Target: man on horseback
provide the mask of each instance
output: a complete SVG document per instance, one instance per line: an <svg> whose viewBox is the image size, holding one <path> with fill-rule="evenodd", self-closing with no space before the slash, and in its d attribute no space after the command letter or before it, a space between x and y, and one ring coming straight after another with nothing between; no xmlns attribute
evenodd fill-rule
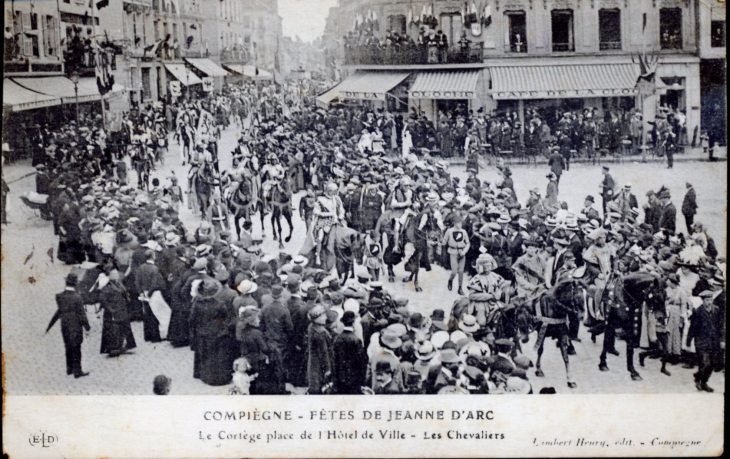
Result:
<svg viewBox="0 0 730 459"><path fill-rule="evenodd" d="M314 220L313 231L316 243L316 264L321 266L321 256L322 246L325 236L330 234L332 227L336 225L343 225L345 215L343 203L337 193L338 189L336 184L330 182L325 187L324 195L317 198L316 204L314 208Z"/></svg>
<svg viewBox="0 0 730 459"><path fill-rule="evenodd" d="M394 248L396 252L400 250L400 243L401 231L404 224L408 217L407 214L413 203L413 192L411 188L412 184L410 177L404 175L400 180L392 195L389 203L394 224L395 237Z"/></svg>
<svg viewBox="0 0 730 459"><path fill-rule="evenodd" d="M269 153L266 158L266 163L261 170L262 192L262 197L268 213L270 210L270 206L272 191L275 186L285 177L285 169L280 163L275 153Z"/></svg>

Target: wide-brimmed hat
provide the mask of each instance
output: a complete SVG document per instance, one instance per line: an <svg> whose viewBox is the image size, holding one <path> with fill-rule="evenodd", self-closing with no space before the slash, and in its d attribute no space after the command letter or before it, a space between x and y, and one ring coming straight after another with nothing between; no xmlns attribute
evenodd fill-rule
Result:
<svg viewBox="0 0 730 459"><path fill-rule="evenodd" d="M422 327L426 319L425 318L421 313L417 312L412 314L409 318L408 325L410 328L414 328L417 329Z"/></svg>
<svg viewBox="0 0 730 459"><path fill-rule="evenodd" d="M437 331L432 335L430 340L436 349L441 349L442 346L448 341L450 337L448 331Z"/></svg>
<svg viewBox="0 0 730 459"><path fill-rule="evenodd" d="M220 283L213 279L205 279L200 282L197 290L198 294L198 298L210 298L216 295L220 291L222 287Z"/></svg>
<svg viewBox="0 0 730 459"><path fill-rule="evenodd" d="M476 320L475 316L469 314L465 314L462 318L458 325L459 329L467 333L474 333L479 329L479 325Z"/></svg>
<svg viewBox="0 0 730 459"><path fill-rule="evenodd" d="M431 360L436 354L436 350L433 345L430 341L425 341L416 351L416 357L420 360Z"/></svg>
<svg viewBox="0 0 730 459"><path fill-rule="evenodd" d="M380 338L381 344L391 349L395 349L399 348L402 344L402 340L398 336L397 332L392 329L387 328L382 330L380 334Z"/></svg>
<svg viewBox="0 0 730 459"><path fill-rule="evenodd" d="M170 247L177 246L180 242L181 241L180 236L175 233L170 232L166 234L165 239L165 243L164 241L165 246Z"/></svg>
<svg viewBox="0 0 730 459"><path fill-rule="evenodd" d="M246 279L245 279L239 283L237 287L237 289L240 293L245 294L249 294L254 292L258 290L258 285L250 280Z"/></svg>
<svg viewBox="0 0 730 459"><path fill-rule="evenodd" d="M322 315L326 313L326 309L321 305L316 305L307 313L309 321L313 321Z"/></svg>
<svg viewBox="0 0 730 459"><path fill-rule="evenodd" d="M455 350L450 348L448 349L442 349L440 352L440 358L439 358L442 363L460 363L461 361Z"/></svg>
<svg viewBox="0 0 730 459"><path fill-rule="evenodd" d="M527 380L517 377L509 377L506 382L504 390L505 390L505 393L516 394L528 394L532 389L531 385Z"/></svg>

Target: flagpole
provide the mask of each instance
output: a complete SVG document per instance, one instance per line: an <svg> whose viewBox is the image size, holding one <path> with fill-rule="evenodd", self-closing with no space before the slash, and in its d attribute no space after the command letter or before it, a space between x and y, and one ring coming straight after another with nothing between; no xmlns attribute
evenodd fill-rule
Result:
<svg viewBox="0 0 730 459"><path fill-rule="evenodd" d="M92 27L93 39L96 45L94 51L96 59L101 59L97 36L96 28L95 7L94 0L90 0ZM106 133L106 121L105 99L105 95L101 95L102 127ZM96 68L97 63L94 62Z"/></svg>

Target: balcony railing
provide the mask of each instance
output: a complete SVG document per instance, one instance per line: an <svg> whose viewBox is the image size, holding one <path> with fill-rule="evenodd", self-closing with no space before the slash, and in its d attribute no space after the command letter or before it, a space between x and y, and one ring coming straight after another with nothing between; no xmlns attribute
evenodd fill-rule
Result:
<svg viewBox="0 0 730 459"><path fill-rule="evenodd" d="M221 62L236 63L241 63L246 62L250 60L250 53L245 49L231 49L221 51L220 58Z"/></svg>
<svg viewBox="0 0 730 459"><path fill-rule="evenodd" d="M603 51L604 50L621 50L623 44L619 41L607 41L605 42L600 42L599 45L599 49Z"/></svg>
<svg viewBox="0 0 730 459"><path fill-rule="evenodd" d="M571 52L575 50L574 48L574 44L572 43L553 43L552 48L554 53L555 52Z"/></svg>
<svg viewBox="0 0 730 459"><path fill-rule="evenodd" d="M521 42L519 43L505 44L504 51L505 49L505 53L527 53L527 43L525 42Z"/></svg>
<svg viewBox="0 0 730 459"><path fill-rule="evenodd" d="M473 43L468 47L464 48L457 46L439 50L430 50L425 47L416 45L394 46L366 45L345 47L345 64L350 65L410 65L433 64L456 64L479 63L484 61L482 43Z"/></svg>

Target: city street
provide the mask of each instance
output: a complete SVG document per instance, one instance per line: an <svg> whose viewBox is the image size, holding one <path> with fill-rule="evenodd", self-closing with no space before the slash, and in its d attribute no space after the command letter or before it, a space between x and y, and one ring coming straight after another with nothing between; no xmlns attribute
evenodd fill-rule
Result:
<svg viewBox="0 0 730 459"><path fill-rule="evenodd" d="M64 374L64 350L58 324L45 336L44 331L56 308L54 295L63 290L63 278L72 268L55 261L57 242L50 223L39 218L17 198L24 192L34 190L34 177L28 176L10 184L8 218L12 223L2 229L2 342L4 363L5 389L11 395L152 394L152 378L161 373L173 379L171 393L177 395L208 394L226 394L229 386L210 387L192 377L193 353L187 348L175 349L166 342L152 344L144 342L141 321L132 324L138 347L131 354L112 359L100 354L101 317L89 306L88 315L92 329L83 345L83 368L91 375L78 380ZM560 393L696 393L691 370L671 365L672 377L660 374L658 360L647 360L645 369L637 366L644 380L633 382L625 368L625 348L622 342L617 345L622 357L609 356L610 373L597 370L602 336L595 345L582 329L582 343L576 343L577 356L571 356L570 364L578 387L572 390L567 388L563 363L559 351L551 341L547 341L543 358L544 378L536 378L532 369L529 376L535 392L546 386L553 386ZM626 160L625 164L608 164L618 185L631 184L640 204L644 203L646 192L665 185L671 190L673 202L680 209L687 180L697 189L699 209L695 220L707 224L721 254L726 250L726 216L727 174L726 163L679 162L669 171L664 162L642 164ZM434 308L442 308L448 313L458 295L446 289L447 271L437 266L430 272L421 274L422 293L415 293L412 284L401 284L403 265L396 267L397 283L385 285L397 297L404 296L410 299L409 309L427 314ZM576 164L560 179L560 197L573 209L579 209L586 195L592 194L600 206L599 189L602 168L598 165ZM512 170L518 199L523 203L527 200L528 190L535 187L545 192L547 166L513 165ZM178 147L173 143L162 167L152 174L162 182L173 173L184 186L187 168L182 166ZM236 141L234 127L225 131L219 144L221 169L230 166L230 153ZM304 240L304 226L295 210L295 230L291 242L285 244L287 253L297 253ZM194 229L200 219L184 207L181 217L189 229ZM478 177L491 182L498 177L493 167L484 167ZM716 372L708 383L717 390L724 388L724 375ZM277 252L277 244L268 237L262 246L265 252ZM523 350L529 357L537 358L533 348L535 333ZM465 179L464 165L452 167L452 174ZM684 220L678 212L677 230L685 231ZM254 237L262 234L258 220L254 220ZM13 164L6 167L5 176L12 175ZM267 234L272 233L267 221ZM293 203L297 208L298 194Z"/></svg>

